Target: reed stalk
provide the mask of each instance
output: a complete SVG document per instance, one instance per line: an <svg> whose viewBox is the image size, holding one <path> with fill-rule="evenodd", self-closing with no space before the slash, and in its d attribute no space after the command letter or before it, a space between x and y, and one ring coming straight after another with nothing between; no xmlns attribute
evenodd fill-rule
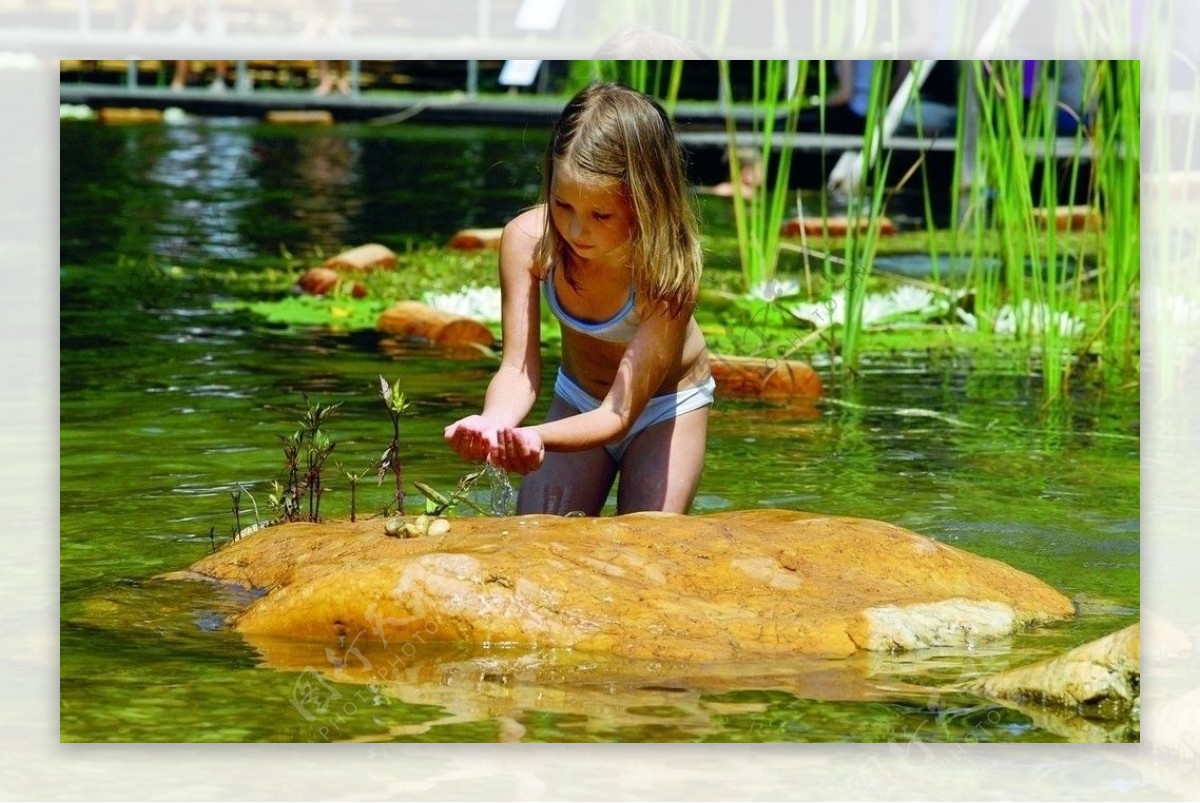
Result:
<svg viewBox="0 0 1200 803"><path fill-rule="evenodd" d="M883 213L887 174L891 156L891 151L883 148L881 158L870 159L868 172L850 197L848 207L849 226L845 246L846 273L844 277L845 310L841 349L842 364L844 372L853 373L858 369L859 343L863 326L863 310L879 236L880 221ZM892 76L892 62L878 60L873 63L864 131L864 150L875 136L882 145L884 114L888 100ZM865 216L868 222L865 231L859 232L858 220Z"/></svg>
<svg viewBox="0 0 1200 803"><path fill-rule="evenodd" d="M734 118L729 63L723 60L718 63L722 92L729 104L725 112L734 217L744 284L747 292L762 292L775 276L779 255L780 230L791 200L789 182L793 150L791 139L796 132L799 114L805 102L803 89L807 78L808 62L801 62L795 86L788 87L788 63L784 61L756 61L752 63L752 85L750 103L753 134L758 144L752 156L743 157L744 151L739 147L737 125ZM753 158L762 168L765 176L751 188L748 199L741 193L744 158ZM780 139L772 180L765 175ZM782 112L783 118L781 131L779 117Z"/></svg>
<svg viewBox="0 0 1200 803"><path fill-rule="evenodd" d="M1133 297L1139 286L1140 264L1139 260L1140 114L1140 63L1136 61L1104 61L1098 67L1099 100L1093 169L1096 176L1097 199L1104 216L1104 262L1099 288L1102 316L1107 323L1104 332L1105 352L1115 358L1122 373L1128 373L1133 366L1136 348Z"/></svg>
<svg viewBox="0 0 1200 803"><path fill-rule="evenodd" d="M673 116L682 82L684 62L680 60L665 61L639 60L597 60L592 62L592 75L601 80L619 83L633 89L659 98L668 114Z"/></svg>

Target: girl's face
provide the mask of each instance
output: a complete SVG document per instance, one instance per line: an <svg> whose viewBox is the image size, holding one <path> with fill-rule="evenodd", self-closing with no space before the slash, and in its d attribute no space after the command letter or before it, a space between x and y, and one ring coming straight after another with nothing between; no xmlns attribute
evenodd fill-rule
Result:
<svg viewBox="0 0 1200 803"><path fill-rule="evenodd" d="M568 244L574 255L581 260L602 262L621 259L634 232L634 220L628 203L620 192L595 181L582 180L568 165L558 164L554 168L549 203L552 223L559 234Z"/></svg>

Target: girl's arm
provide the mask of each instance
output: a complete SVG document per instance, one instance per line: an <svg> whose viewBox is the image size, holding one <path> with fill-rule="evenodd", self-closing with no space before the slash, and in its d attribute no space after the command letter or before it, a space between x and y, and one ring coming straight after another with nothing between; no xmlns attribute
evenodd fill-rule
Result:
<svg viewBox="0 0 1200 803"><path fill-rule="evenodd" d="M642 322L621 360L611 388L598 409L530 427L510 428L499 432L500 445L492 454L492 461L504 468L526 473L539 467L546 451L581 451L618 441L626 435L651 398L660 387L664 377L673 372L681 361L691 316L687 311L673 318L660 314L651 315Z"/></svg>
<svg viewBox="0 0 1200 803"><path fill-rule="evenodd" d="M495 445L497 430L518 426L534 405L540 385L540 298L538 284L532 272L534 248L541 235L544 217L544 206L521 213L506 225L501 238L499 262L502 304L502 354L500 367L489 383L482 412L456 421L445 429L444 436L461 456L469 460L482 460Z"/></svg>

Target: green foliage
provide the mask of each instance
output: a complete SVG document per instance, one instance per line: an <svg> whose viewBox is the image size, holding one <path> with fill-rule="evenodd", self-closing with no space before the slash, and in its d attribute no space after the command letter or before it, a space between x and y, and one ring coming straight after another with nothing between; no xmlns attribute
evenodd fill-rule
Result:
<svg viewBox="0 0 1200 803"><path fill-rule="evenodd" d="M808 62L802 61L797 75L791 75L789 61L754 61L753 65L751 99L752 133L757 135L757 151L740 147L732 107L727 108L726 125L734 215L738 238L738 248L746 292L756 292L774 278L779 256L780 233L790 197L789 182L791 160L794 148L788 140L795 134L800 112L805 105ZM749 198L743 196L743 161L762 172L761 178L750 187ZM732 94L729 61L718 62L724 97ZM767 182L765 175L775 150L777 135L783 139L776 161L774 181ZM781 113L783 117L783 131L776 131Z"/></svg>
<svg viewBox="0 0 1200 803"><path fill-rule="evenodd" d="M677 101L685 62L678 60L669 61L653 60L597 60L592 63L590 77L606 81L618 83L633 89L660 98L668 114L672 114Z"/></svg>
<svg viewBox="0 0 1200 803"><path fill-rule="evenodd" d="M868 280L879 239L879 226L884 213L884 192L891 152L887 150L883 159L871 159L868 173L858 190L852 193L848 210L848 220L855 221L865 217L868 221L866 231L860 233L857 225L850 225L844 252L846 299L845 322L841 347L842 367L848 371L857 371L860 354L859 342L863 323L863 306L866 301ZM873 61L867 114L864 128L868 151L875 147L869 143L876 136L882 141L884 130L883 112L890 95L888 91L892 76L892 62L884 60Z"/></svg>
<svg viewBox="0 0 1200 803"><path fill-rule="evenodd" d="M380 485L390 471L395 479L395 501L397 513L403 515L405 495L403 487L403 468L400 456L400 417L410 406L405 395L400 389L400 379L390 386L382 374L379 378L381 388L380 393L392 423L392 439L378 461L378 476Z"/></svg>
<svg viewBox="0 0 1200 803"><path fill-rule="evenodd" d="M348 331L374 329L379 317L388 305L386 301L379 299L355 299L348 296L314 296L305 294L273 300L246 302L224 302L223 307L245 309L262 317L270 323L292 327L324 326L335 330Z"/></svg>

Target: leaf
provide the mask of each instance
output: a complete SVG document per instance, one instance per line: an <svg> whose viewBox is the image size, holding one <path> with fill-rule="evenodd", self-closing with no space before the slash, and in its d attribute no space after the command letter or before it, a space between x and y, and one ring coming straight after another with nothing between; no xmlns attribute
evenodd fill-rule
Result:
<svg viewBox="0 0 1200 803"><path fill-rule="evenodd" d="M435 500L439 505L451 505L451 500L432 487L422 482L414 481L412 485L429 499Z"/></svg>

